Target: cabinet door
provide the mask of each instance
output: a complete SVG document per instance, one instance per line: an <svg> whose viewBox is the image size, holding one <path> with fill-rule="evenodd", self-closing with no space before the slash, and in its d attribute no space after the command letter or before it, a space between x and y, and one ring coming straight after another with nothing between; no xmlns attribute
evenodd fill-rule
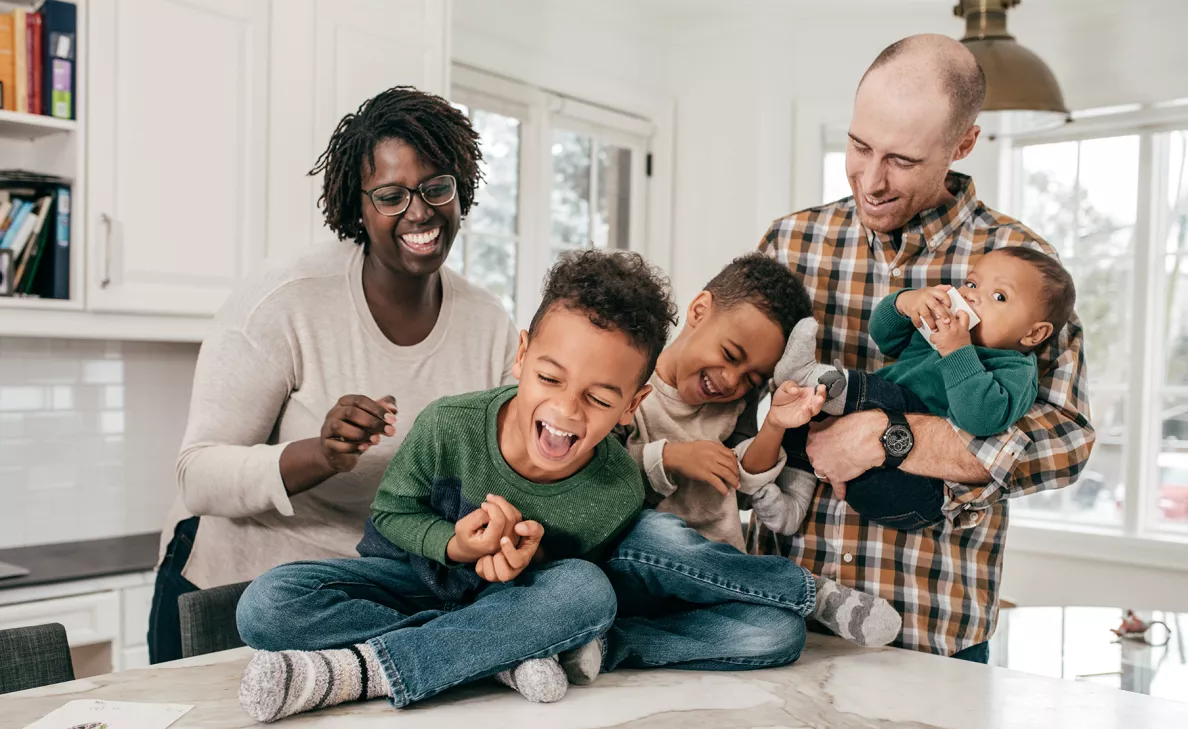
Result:
<svg viewBox="0 0 1188 729"><path fill-rule="evenodd" d="M265 243L265 193L269 16L269 0L111 0L92 4L89 15L88 220L88 309L169 314L213 314L237 282L262 260Z"/></svg>
<svg viewBox="0 0 1188 729"><path fill-rule="evenodd" d="M321 192L321 177L307 176L343 115L355 111L363 101L392 86L407 85L445 96L448 90L449 50L448 46L449 4L446 0L287 0L273 5L269 147L268 255L290 255L332 239L333 235L325 226L316 204Z"/></svg>

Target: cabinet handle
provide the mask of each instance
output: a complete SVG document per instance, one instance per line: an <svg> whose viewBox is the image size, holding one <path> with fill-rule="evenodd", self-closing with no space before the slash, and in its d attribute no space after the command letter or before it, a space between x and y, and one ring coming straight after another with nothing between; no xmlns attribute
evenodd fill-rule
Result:
<svg viewBox="0 0 1188 729"><path fill-rule="evenodd" d="M112 218L105 213L100 213L100 222L104 225L105 229L103 256L103 276L100 282L100 288L105 288L109 286L111 282L110 273L110 252L112 231L114 222Z"/></svg>

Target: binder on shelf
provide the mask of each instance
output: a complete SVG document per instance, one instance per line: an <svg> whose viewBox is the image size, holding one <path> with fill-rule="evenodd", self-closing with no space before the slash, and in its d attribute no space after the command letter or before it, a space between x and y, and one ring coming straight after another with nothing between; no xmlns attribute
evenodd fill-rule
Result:
<svg viewBox="0 0 1188 729"><path fill-rule="evenodd" d="M42 17L40 12L33 12L26 15L27 35L28 79L28 107L30 113L40 115L45 113L42 103L42 76L43 72L42 33Z"/></svg>
<svg viewBox="0 0 1188 729"><path fill-rule="evenodd" d="M14 16L12 12L0 13L0 108L10 111L16 111L16 73L14 39Z"/></svg>
<svg viewBox="0 0 1188 729"><path fill-rule="evenodd" d="M40 8L42 45L42 95L43 113L56 118L75 119L77 9L74 4L60 0L46 0Z"/></svg>
<svg viewBox="0 0 1188 729"><path fill-rule="evenodd" d="M15 71L15 84L14 88L15 104L15 111L24 113L28 113L28 93L29 73L28 64L26 10L18 8L13 11L13 47Z"/></svg>

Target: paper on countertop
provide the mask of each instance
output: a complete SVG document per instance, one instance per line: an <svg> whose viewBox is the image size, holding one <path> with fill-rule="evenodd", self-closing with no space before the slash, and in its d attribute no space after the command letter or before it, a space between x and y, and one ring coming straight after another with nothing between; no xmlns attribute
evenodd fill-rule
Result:
<svg viewBox="0 0 1188 729"><path fill-rule="evenodd" d="M166 729L191 709L193 705L92 700L72 700L28 726L24 729L72 729L76 727L86 727L96 729Z"/></svg>
<svg viewBox="0 0 1188 729"><path fill-rule="evenodd" d="M951 301L951 309L954 314L959 311L965 311L969 317L969 328L970 330L980 322L979 318L955 287L948 290L949 297ZM928 343L935 349L935 345L931 341L931 337L933 333L926 324L922 322L918 329Z"/></svg>

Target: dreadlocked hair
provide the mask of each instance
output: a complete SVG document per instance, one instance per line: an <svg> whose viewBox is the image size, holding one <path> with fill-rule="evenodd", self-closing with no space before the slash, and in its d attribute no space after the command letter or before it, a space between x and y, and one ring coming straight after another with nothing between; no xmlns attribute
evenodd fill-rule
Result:
<svg viewBox="0 0 1188 729"><path fill-rule="evenodd" d="M463 113L439 96L420 91L410 86L397 86L382 92L366 101L352 114L343 117L309 175L324 173L322 193L318 201L328 227L335 232L339 240L352 240L367 247L370 241L362 221L362 181L365 170L375 170L375 145L390 139L399 139L412 147L424 163L456 177L461 215L466 216L474 202L475 191L483 176L479 166L482 156L478 142L479 136Z"/></svg>

